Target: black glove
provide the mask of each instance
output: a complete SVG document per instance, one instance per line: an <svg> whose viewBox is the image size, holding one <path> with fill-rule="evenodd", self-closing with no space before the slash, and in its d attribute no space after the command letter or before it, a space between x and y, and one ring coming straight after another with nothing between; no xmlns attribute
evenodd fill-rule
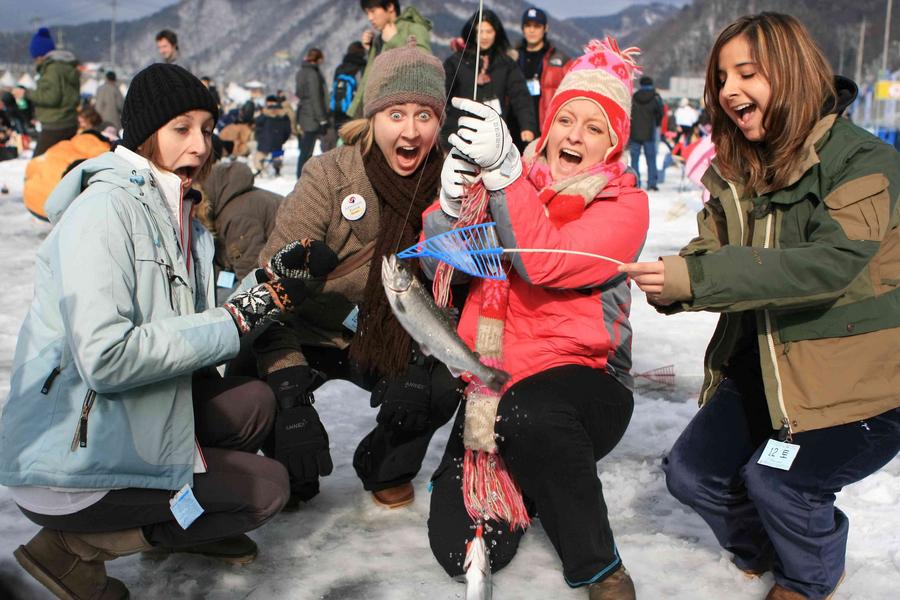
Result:
<svg viewBox="0 0 900 600"><path fill-rule="evenodd" d="M291 493L306 502L318 492L317 477L329 475L334 468L330 454L328 435L320 420L317 412L312 405L314 401L312 390L324 381L323 374L306 366L296 366L275 371L267 377L267 382L272 388L278 402L278 411L275 423L274 457L286 467L290 475Z"/></svg>
<svg viewBox="0 0 900 600"><path fill-rule="evenodd" d="M275 278L291 278L306 279L310 277L322 277L334 270L338 263L337 255L323 241L304 239L291 242L279 250L271 257L267 268Z"/></svg>
<svg viewBox="0 0 900 600"><path fill-rule="evenodd" d="M304 365L289 367L274 371L267 376L266 381L274 392L279 407L284 409L302 405L310 405L314 403L313 391L326 381L324 373Z"/></svg>
<svg viewBox="0 0 900 600"><path fill-rule="evenodd" d="M291 310L304 300L306 296L305 283L300 279L285 278L268 283L262 283L232 297L222 305L231 314L241 335L245 334L270 319L283 312Z"/></svg>
<svg viewBox="0 0 900 600"><path fill-rule="evenodd" d="M409 366L404 374L396 377L384 378L378 382L373 390L370 401L372 408L382 406L377 416L377 422L392 430L413 433L425 431L430 424L431 384L431 370L433 363L418 356Z"/></svg>

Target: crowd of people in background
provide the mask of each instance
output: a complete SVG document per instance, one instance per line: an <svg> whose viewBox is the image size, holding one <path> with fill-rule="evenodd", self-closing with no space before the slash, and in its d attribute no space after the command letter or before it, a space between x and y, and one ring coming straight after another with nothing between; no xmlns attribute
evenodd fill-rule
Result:
<svg viewBox="0 0 900 600"><path fill-rule="evenodd" d="M299 150L295 177L300 178L304 164L316 151L326 151L340 144L339 129L359 113L368 72L366 68L380 52L402 46L411 35L422 50L431 53L431 22L410 5L402 9L394 0L363 0L359 3L372 27L350 44L330 78L321 70L326 58L320 48L307 48L296 73L293 94L281 90L268 94L254 88L251 99L240 103L222 97L210 76L200 75L200 79L215 98L223 113L217 124L217 135L235 145L225 160L246 160L255 176L280 176L286 141L295 136ZM520 151L540 135L546 109L571 59L550 38L547 12L532 6L521 15L521 42L514 47L498 15L487 9L478 27L474 14L450 43L451 55L444 61L447 97L472 96L493 106L505 118ZM28 46L40 78L34 91L20 85L3 92L0 114L0 159L14 158L26 152L33 138L37 140L31 156L38 157L54 144L90 129L115 142L121 133L121 112L127 87L114 71L105 71L93 95L82 94L77 59L69 50L57 49L48 28L40 28ZM653 192L664 179L666 166L686 160L693 143L710 132L699 100L681 98L665 103L654 88L651 77L645 75L633 99L632 130L629 146L630 166L637 172L645 165L644 187ZM156 33L155 42L159 62L191 68L182 54L177 33L169 28ZM455 130L459 113L451 105L441 131L441 145L447 150L447 137ZM480 47L477 73L474 65L476 45ZM286 129L284 117L291 123Z"/></svg>

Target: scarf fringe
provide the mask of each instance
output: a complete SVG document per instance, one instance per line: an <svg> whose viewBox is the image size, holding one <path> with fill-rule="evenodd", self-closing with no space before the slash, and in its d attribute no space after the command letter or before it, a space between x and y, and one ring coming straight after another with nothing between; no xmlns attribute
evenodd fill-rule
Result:
<svg viewBox="0 0 900 600"><path fill-rule="evenodd" d="M486 217L489 198L489 193L480 180L466 190L466 196L463 201L460 215L452 229L459 229L471 225L484 222ZM450 300L450 286L454 268L447 263L442 262L438 265L433 282L432 294L438 307L448 307Z"/></svg>
<svg viewBox="0 0 900 600"><path fill-rule="evenodd" d="M530 527L531 520L525 508L521 490L509 473L504 462L499 454L473 450L467 448L464 455L463 466L463 500L468 515L476 522L488 519L507 522L511 531Z"/></svg>

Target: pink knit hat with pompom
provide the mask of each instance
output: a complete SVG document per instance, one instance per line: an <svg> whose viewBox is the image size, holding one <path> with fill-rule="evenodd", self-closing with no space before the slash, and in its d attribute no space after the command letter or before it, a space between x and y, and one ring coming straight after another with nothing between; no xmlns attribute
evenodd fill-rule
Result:
<svg viewBox="0 0 900 600"><path fill-rule="evenodd" d="M541 127L542 135L535 150L536 154L542 152L546 144L548 132L559 110L568 102L575 99L588 99L593 101L604 111L611 130L613 146L607 154L606 160L615 160L620 156L630 136L630 120L634 73L642 72L634 60L640 51L635 46L621 51L614 38L608 36L604 41L592 40L585 48L582 56L572 61L561 83L553 97Z"/></svg>

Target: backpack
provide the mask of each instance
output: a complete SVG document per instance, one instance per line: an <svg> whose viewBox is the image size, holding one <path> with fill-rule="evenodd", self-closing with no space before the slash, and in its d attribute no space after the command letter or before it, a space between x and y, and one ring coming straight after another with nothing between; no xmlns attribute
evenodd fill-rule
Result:
<svg viewBox="0 0 900 600"><path fill-rule="evenodd" d="M329 108L332 113L342 113L346 114L352 102L358 83L354 76L346 74L339 74L334 77L330 98Z"/></svg>

